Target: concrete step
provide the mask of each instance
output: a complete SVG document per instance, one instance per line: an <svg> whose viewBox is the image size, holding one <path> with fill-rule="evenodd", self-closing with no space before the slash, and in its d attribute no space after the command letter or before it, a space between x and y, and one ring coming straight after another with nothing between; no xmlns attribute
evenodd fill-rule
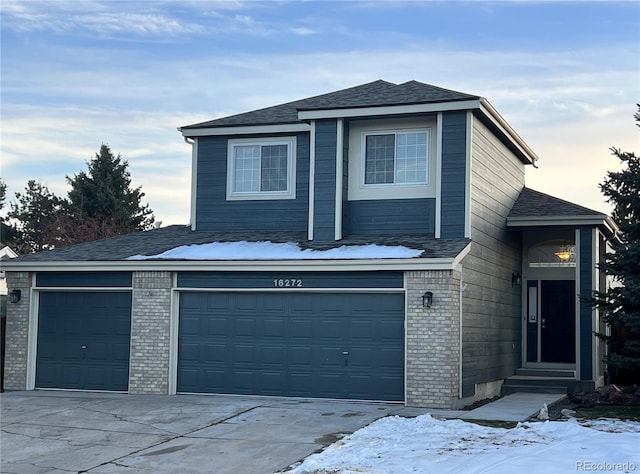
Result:
<svg viewBox="0 0 640 474"><path fill-rule="evenodd" d="M575 370L569 369L550 369L528 368L517 368L515 374L515 375L522 376L554 377L575 377Z"/></svg>

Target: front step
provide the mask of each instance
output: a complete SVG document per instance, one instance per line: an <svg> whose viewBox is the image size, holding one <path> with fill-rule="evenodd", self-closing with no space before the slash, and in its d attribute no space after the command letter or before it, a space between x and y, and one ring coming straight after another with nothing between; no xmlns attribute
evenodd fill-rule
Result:
<svg viewBox="0 0 640 474"><path fill-rule="evenodd" d="M572 391L575 387L576 383L574 370L555 369L529 369L521 368L516 370L516 375L506 378L502 386L501 395L506 395L520 392L523 393L549 393L566 394Z"/></svg>
<svg viewBox="0 0 640 474"><path fill-rule="evenodd" d="M551 378L560 377L568 377L575 378L575 370L569 369L551 369L529 368L517 368L515 374L515 375L520 376L526 376L547 377Z"/></svg>

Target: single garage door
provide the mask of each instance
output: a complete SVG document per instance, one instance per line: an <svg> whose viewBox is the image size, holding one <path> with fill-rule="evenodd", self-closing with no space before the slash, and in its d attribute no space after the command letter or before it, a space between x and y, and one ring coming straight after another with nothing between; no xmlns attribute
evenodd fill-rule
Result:
<svg viewBox="0 0 640 474"><path fill-rule="evenodd" d="M383 400L404 400L404 294L340 293L222 293L182 292L180 298L179 344L177 386L178 392L217 393Z"/></svg>
<svg viewBox="0 0 640 474"><path fill-rule="evenodd" d="M39 299L38 334L36 365L36 387L44 388L84 389L123 391L128 390L129 356L131 320L131 292L41 292Z"/></svg>

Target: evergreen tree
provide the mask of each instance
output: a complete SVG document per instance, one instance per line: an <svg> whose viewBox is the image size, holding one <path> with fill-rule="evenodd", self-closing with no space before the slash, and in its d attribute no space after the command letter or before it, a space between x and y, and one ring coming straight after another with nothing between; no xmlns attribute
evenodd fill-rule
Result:
<svg viewBox="0 0 640 474"><path fill-rule="evenodd" d="M605 292L596 292L593 303L603 311L603 318L610 329L610 334L597 334L608 342L609 350L607 362L611 371L618 374L624 383L640 382L640 158L632 152L627 152L614 147L610 151L624 164L621 172L608 172L604 182L600 186L603 193L614 206L612 217L619 227L620 242L613 242L613 253L608 254L606 260L601 266L617 282ZM640 127L640 103L634 117Z"/></svg>
<svg viewBox="0 0 640 474"><path fill-rule="evenodd" d="M4 217L0 216L0 247L4 246L8 246L15 250L17 249L16 240L18 236L17 229L12 225L8 223ZM6 197L7 185L0 179L0 210L1 212L4 208Z"/></svg>
<svg viewBox="0 0 640 474"><path fill-rule="evenodd" d="M17 231L17 236L15 240L16 252L20 254L35 252L56 247L56 240L54 228L57 220L64 207L64 201L50 192L47 186L33 180L29 180L24 193L15 193L17 202L10 205L11 209L7 217L18 220Z"/></svg>
<svg viewBox="0 0 640 474"><path fill-rule="evenodd" d="M105 237L137 231L151 229L154 219L148 205L141 206L141 200L144 195L140 187L131 190L131 180L127 161L122 159L120 155L114 156L107 145L102 144L100 150L91 161L87 163L88 171L79 173L71 178L67 176L67 180L72 188L68 195L71 213L80 223L107 223L105 232L111 235L99 235ZM97 229L97 224L88 226Z"/></svg>

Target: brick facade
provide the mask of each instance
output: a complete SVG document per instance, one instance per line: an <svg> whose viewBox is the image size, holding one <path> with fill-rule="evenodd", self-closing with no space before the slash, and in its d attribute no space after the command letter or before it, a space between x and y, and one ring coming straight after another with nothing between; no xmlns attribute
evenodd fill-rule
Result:
<svg viewBox="0 0 640 474"><path fill-rule="evenodd" d="M27 386L27 364L28 342L29 318L30 298L31 276L29 272L6 272L8 290L21 289L21 301L15 304L7 303L7 309L4 371L4 390L25 390Z"/></svg>
<svg viewBox="0 0 640 474"><path fill-rule="evenodd" d="M168 394L170 332L172 272L161 271L133 272L132 319L130 358L129 393Z"/></svg>
<svg viewBox="0 0 640 474"><path fill-rule="evenodd" d="M459 399L460 329L460 273L456 271L410 271L405 273L407 294L406 337L406 405L419 406L441 408L454 408ZM172 301L172 273L165 271L133 272L132 309L129 384L129 393L143 394L168 394L170 375L170 340ZM8 305L6 354L5 361L5 390L23 390L27 388L27 357L31 276L28 272L7 272L7 278L10 289L22 289L21 303ZM428 308L423 307L422 297L426 290L433 292L433 305Z"/></svg>
<svg viewBox="0 0 640 474"><path fill-rule="evenodd" d="M458 399L460 374L460 273L456 271L410 271L405 273L407 291L406 366L406 405L411 406L419 406L439 408L454 408ZM423 307L422 296L427 291L433 292L433 302L431 307Z"/></svg>

